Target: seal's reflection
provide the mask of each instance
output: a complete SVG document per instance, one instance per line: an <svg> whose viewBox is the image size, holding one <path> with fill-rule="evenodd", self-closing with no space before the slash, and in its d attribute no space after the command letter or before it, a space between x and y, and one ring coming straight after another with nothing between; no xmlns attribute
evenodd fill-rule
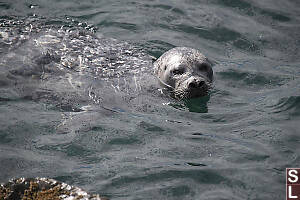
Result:
<svg viewBox="0 0 300 200"><path fill-rule="evenodd" d="M189 112L204 113L208 113L208 103L210 99L210 94L208 95L203 97L188 99L183 100L179 102L174 103L170 103L167 105L169 105L176 109L183 110L188 110Z"/></svg>
<svg viewBox="0 0 300 200"><path fill-rule="evenodd" d="M210 99L210 95L208 95L206 96L197 98L189 99L184 100L184 104L187 109L188 107L189 112L206 113L208 112L208 107L207 105Z"/></svg>

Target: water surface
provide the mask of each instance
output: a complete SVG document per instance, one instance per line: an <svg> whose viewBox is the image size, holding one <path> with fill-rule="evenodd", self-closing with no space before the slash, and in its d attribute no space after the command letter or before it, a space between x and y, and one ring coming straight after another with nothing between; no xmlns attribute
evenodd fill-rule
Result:
<svg viewBox="0 0 300 200"><path fill-rule="evenodd" d="M24 97L18 94L12 94L16 89L1 76L0 85L0 183L14 177L49 177L78 186L92 193L97 193L115 199L285 199L285 167L299 167L300 141L299 129L300 109L300 3L291 0L281 1L270 0L258 1L235 0L135 1L57 0L49 2L44 0L16 1L0 0L0 21L15 16L21 19L35 15L41 17L48 24L66 25L74 23L79 27L90 25L96 29L96 35L128 42L157 58L165 51L176 46L189 46L200 50L215 63L213 68L215 77L214 87L210 96L185 102L177 101L152 89L144 90L140 95L129 98L111 92L104 109L86 95L79 93L83 99L76 99L78 107L57 107L57 102ZM66 94L75 94L65 84L55 88L60 91L59 98ZM13 50L2 43L0 47L1 58ZM18 65L13 59L6 64L7 68ZM56 101L63 101L62 97Z"/></svg>

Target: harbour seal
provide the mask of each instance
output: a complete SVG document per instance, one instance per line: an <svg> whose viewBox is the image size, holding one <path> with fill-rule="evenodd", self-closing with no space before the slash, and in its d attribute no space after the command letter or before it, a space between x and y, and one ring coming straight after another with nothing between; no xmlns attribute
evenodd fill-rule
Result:
<svg viewBox="0 0 300 200"><path fill-rule="evenodd" d="M211 64L207 58L197 50L191 48L185 47L176 47L166 52L154 62L154 66L155 72L161 84L165 87L171 90L175 98L182 99L199 97L207 95L208 91L211 86L213 79L213 72Z"/></svg>
<svg viewBox="0 0 300 200"><path fill-rule="evenodd" d="M1 58L0 65L0 79L2 76L6 85L11 84L17 93L35 100L46 99L47 101L52 99L56 103L63 99L61 104L80 104L80 96L85 102L86 95L95 102L102 104L107 98L110 103L112 98L117 99L110 89L121 95L136 96L138 92L152 88L153 66L156 73L153 75L158 77L163 86L171 90L175 98L179 99L192 98L206 95L211 85L213 74L210 64L206 57L197 50L185 47L176 47L165 53L153 63L151 56L141 50L127 43L108 38L100 37L92 31L86 30L75 24L70 27L58 27L54 25L45 25L42 18L36 17L22 20L16 19L4 20L0 27L0 54Z"/></svg>

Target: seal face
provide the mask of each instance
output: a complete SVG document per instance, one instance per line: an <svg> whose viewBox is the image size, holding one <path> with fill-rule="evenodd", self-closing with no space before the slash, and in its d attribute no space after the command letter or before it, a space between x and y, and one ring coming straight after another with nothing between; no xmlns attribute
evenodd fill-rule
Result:
<svg viewBox="0 0 300 200"><path fill-rule="evenodd" d="M213 72L211 64L206 57L197 50L191 48L183 47L176 47L166 52L154 62L155 73L159 79L161 84L165 87L171 90L174 94L175 98L182 99L199 97L207 95L212 83L213 79Z"/></svg>

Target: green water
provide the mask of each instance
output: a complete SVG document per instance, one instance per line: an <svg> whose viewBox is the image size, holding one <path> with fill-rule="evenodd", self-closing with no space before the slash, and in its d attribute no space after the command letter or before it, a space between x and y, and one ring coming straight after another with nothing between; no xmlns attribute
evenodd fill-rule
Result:
<svg viewBox="0 0 300 200"><path fill-rule="evenodd" d="M18 89L5 78L4 72L0 71L0 183L14 177L49 177L80 187L91 193L98 193L113 199L268 199L285 199L285 167L300 167L300 134L299 130L300 108L300 3L291 0L281 1L270 0L262 1L231 0L141 1L60 0L50 1L41 0L17 1L0 1L0 21L13 17L21 19L35 15L41 18L45 24L65 25L82 22L78 27L92 25L96 29L96 35L127 42L157 58L165 51L176 46L188 46L198 49L214 63L214 87L208 97L180 102L151 89L143 91L139 96L131 98L110 94L104 109L86 96L75 102L82 106L90 106L85 111L71 107L56 107L45 95L42 99L28 98L12 92L22 90L20 85ZM63 95L74 95L66 85L57 88L60 92L57 98L58 103L64 100ZM0 56L2 60L13 50L9 44L0 44ZM17 61L13 58L1 66L7 68L18 65ZM89 82L88 78L81 81ZM75 78L77 72L72 72Z"/></svg>

